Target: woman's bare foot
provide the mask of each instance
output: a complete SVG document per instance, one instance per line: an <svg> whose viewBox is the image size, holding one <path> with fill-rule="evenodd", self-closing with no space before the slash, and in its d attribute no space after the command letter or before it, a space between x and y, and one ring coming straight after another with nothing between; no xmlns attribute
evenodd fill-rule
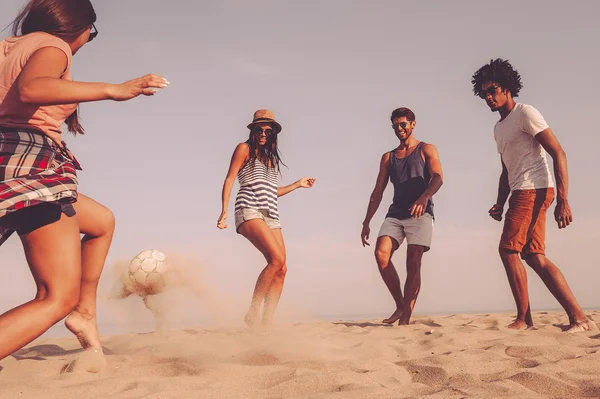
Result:
<svg viewBox="0 0 600 399"><path fill-rule="evenodd" d="M533 326L533 323L529 324L522 320L515 320L515 321L507 326L510 329L520 330L529 328Z"/></svg>
<svg viewBox="0 0 600 399"><path fill-rule="evenodd" d="M258 315L250 311L247 311L249 312L245 315L244 320L245 324L252 330L256 329L259 325L259 323L257 323L258 317Z"/></svg>
<svg viewBox="0 0 600 399"><path fill-rule="evenodd" d="M403 309L401 308L397 308L395 312L388 318L383 320L382 323L388 324L392 324L399 320L402 317L403 313Z"/></svg>
<svg viewBox="0 0 600 399"><path fill-rule="evenodd" d="M65 325L77 338L83 348L87 350L89 349L102 352L102 348L99 335L96 318L87 312L83 313L76 309L65 319Z"/></svg>
<svg viewBox="0 0 600 399"><path fill-rule="evenodd" d="M581 322L577 322L571 323L570 327L565 331L568 333L573 333L598 330L598 328L595 322L590 319L586 319L585 321Z"/></svg>

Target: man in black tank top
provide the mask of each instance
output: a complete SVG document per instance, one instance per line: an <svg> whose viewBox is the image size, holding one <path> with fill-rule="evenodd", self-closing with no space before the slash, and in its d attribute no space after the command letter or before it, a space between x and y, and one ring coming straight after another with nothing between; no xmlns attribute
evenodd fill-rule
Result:
<svg viewBox="0 0 600 399"><path fill-rule="evenodd" d="M396 311L382 323L392 324L397 321L402 325L408 325L421 285L420 269L423 253L430 249L433 226L433 196L443 184L442 169L437 150L433 145L418 141L412 134L416 122L414 113L409 108L398 108L392 112L391 118L393 131L401 144L394 150L384 153L380 162L380 168L375 187L371 195L361 234L362 246L369 245L370 223L380 204L389 180L394 185L394 196L378 235L375 254L380 273L396 304ZM407 242L407 278L405 283L403 296L397 271L391 261L392 256L406 238Z"/></svg>

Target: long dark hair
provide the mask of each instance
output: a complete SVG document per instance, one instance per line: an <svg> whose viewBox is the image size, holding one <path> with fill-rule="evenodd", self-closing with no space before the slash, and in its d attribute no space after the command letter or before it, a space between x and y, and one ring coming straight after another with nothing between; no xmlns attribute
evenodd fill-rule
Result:
<svg viewBox="0 0 600 399"><path fill-rule="evenodd" d="M45 32L57 36L71 36L79 34L96 22L97 17L93 7L89 0L30 0L23 8L12 24L12 34L15 36L28 34L34 32ZM78 112L79 106L65 121L68 127L68 131L74 134L84 134L85 130L79 121Z"/></svg>
<svg viewBox="0 0 600 399"><path fill-rule="evenodd" d="M280 169L280 165L286 166L281 159L280 153L277 140L278 134L274 133L267 137L266 145L260 146L257 138L252 129L246 142L250 148L250 157L248 162L253 164L254 159L259 159L264 164L269 167L272 167L276 169L278 173L281 173Z"/></svg>

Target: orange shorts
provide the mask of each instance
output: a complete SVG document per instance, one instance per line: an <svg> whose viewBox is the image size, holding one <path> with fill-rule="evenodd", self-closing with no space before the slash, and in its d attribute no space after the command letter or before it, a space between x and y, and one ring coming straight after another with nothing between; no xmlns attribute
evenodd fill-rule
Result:
<svg viewBox="0 0 600 399"><path fill-rule="evenodd" d="M545 254L545 242L546 212L554 200L554 188L542 188L544 189L514 190L509 198L509 208L506 214L504 226L499 246L500 248L520 253L523 259L534 254Z"/></svg>

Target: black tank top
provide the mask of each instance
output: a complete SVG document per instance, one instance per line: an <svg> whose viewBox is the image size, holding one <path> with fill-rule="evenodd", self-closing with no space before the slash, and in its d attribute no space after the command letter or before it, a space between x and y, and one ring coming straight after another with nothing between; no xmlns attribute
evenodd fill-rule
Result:
<svg viewBox="0 0 600 399"><path fill-rule="evenodd" d="M426 143L420 142L411 154L403 158L396 158L394 149L390 152L389 175L394 188L394 194L393 201L386 216L401 219L411 218L409 209L414 202L421 196L428 186L431 179L429 171L421 154L422 146ZM429 199L425 211L433 217L433 201Z"/></svg>

